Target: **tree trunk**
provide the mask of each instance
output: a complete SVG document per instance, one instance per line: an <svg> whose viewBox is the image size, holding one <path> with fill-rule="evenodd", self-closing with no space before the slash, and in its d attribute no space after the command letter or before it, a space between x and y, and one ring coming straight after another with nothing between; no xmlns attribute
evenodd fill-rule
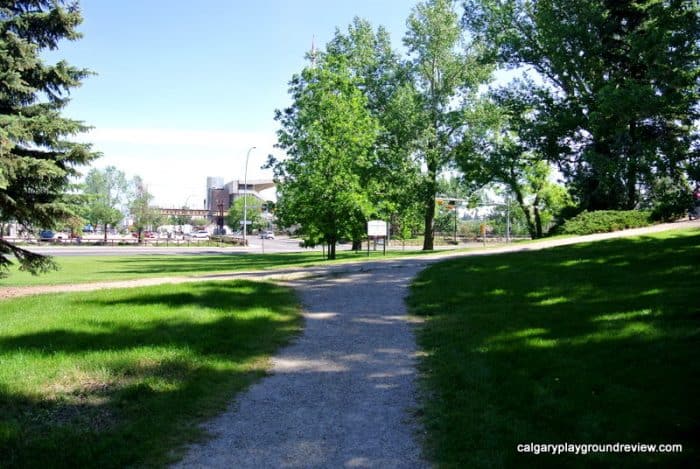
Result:
<svg viewBox="0 0 700 469"><path fill-rule="evenodd" d="M352 250L355 251L361 251L362 249L362 240L360 239L356 239L358 240L353 240L352 245Z"/></svg>
<svg viewBox="0 0 700 469"><path fill-rule="evenodd" d="M535 227L535 232L536 238L543 238L543 231L542 227L541 214L538 207L539 203L539 194L535 199L533 206L534 217Z"/></svg>
<svg viewBox="0 0 700 469"><path fill-rule="evenodd" d="M425 196L424 232L424 238L423 251L434 250L434 233L433 228L435 212L435 198L437 182L437 162L433 161L428 161L428 178Z"/></svg>
<svg viewBox="0 0 700 469"><path fill-rule="evenodd" d="M332 260L336 259L336 242L335 238L331 238L328 242L328 260Z"/></svg>
<svg viewBox="0 0 700 469"><path fill-rule="evenodd" d="M627 195L625 203L627 211L635 208L637 200L637 190L636 186L637 180L637 163L639 156L637 153L636 121L631 121L629 125L629 136L630 140L627 158L627 162L626 189Z"/></svg>
<svg viewBox="0 0 700 469"><path fill-rule="evenodd" d="M107 244L108 230L108 225L106 222L104 225L104 242L105 246Z"/></svg>
<svg viewBox="0 0 700 469"><path fill-rule="evenodd" d="M524 214L529 233L532 239L537 239L537 231L535 225L533 221L533 217L528 206L525 204L523 195L521 191L516 188L511 187L515 195L517 201Z"/></svg>

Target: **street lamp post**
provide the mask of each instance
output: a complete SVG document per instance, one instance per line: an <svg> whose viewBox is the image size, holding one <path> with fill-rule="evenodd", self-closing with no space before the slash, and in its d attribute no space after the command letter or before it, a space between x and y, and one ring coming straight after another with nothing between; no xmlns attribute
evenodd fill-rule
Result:
<svg viewBox="0 0 700 469"><path fill-rule="evenodd" d="M257 147L253 146L248 151L246 155L245 167L244 172L244 202L243 225L243 245L247 247L247 171L249 156L252 150Z"/></svg>

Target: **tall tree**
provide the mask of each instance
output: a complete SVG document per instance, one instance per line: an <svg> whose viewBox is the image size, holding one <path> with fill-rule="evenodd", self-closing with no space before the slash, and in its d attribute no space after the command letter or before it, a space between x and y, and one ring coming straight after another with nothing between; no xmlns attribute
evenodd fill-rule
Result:
<svg viewBox="0 0 700 469"><path fill-rule="evenodd" d="M132 223L137 233L139 244L143 242L143 231L150 226L156 226L162 223L164 218L158 209L152 206L153 195L149 192L147 187L143 180L140 176L135 176L131 183L131 192L128 204L129 213L132 219Z"/></svg>
<svg viewBox="0 0 700 469"><path fill-rule="evenodd" d="M328 247L328 259L334 259L336 243L343 237L354 238L358 226L362 226L372 208L367 188L363 183L363 176L373 157L372 153L379 129L378 123L367 110L367 99L359 89L357 80L351 74L343 56L330 55L293 78L290 89L294 103L290 108L276 112L276 119L281 125L278 135L278 146L286 151L289 158L282 161L270 161L278 180L278 200L276 215L281 226L301 225L301 232L309 242L324 242Z"/></svg>
<svg viewBox="0 0 700 469"><path fill-rule="evenodd" d="M417 143L416 154L426 169L421 189L424 211L424 250L433 250L433 225L438 176L443 169L454 160L456 150L465 130L469 127L468 116L469 103L477 94L479 85L483 84L490 76L491 66L483 63L477 47L467 42L460 26L459 18L451 0L429 0L417 5L407 21L408 31L403 41L409 52L411 71L414 81L414 94L408 101L415 104L407 107L412 110L406 118L417 124L412 140Z"/></svg>
<svg viewBox="0 0 700 469"><path fill-rule="evenodd" d="M89 171L85 179L83 192L86 197L83 216L95 227L102 225L104 229L104 241L107 242L108 227L118 224L123 219L127 209L128 201L128 184L124 173L113 166L109 166L103 170L94 168Z"/></svg>
<svg viewBox="0 0 700 469"><path fill-rule="evenodd" d="M547 224L554 214L564 208L570 198L564 188L551 181L551 166L537 144L537 134L532 131L536 126L537 115L533 111L533 99L524 83L514 82L508 87L493 92L472 110L481 115L471 120L479 124L470 128L460 146L456 159L458 166L468 178L481 184L495 183L505 185L509 193L513 195L524 216L530 236L534 239L542 237Z"/></svg>
<svg viewBox="0 0 700 469"><path fill-rule="evenodd" d="M536 114L541 148L568 178L584 209L627 209L635 207L643 194L654 194L657 178L668 178L682 184L684 170L693 158L698 159L698 133L693 123L699 118L700 78L700 6L693 0L636 0L623 2L607 0L466 0L465 5L465 23L478 38L488 43L501 62L509 66L525 66L540 75L542 83L531 91L538 99Z"/></svg>
<svg viewBox="0 0 700 469"><path fill-rule="evenodd" d="M40 57L43 51L57 49L61 39L76 40L81 36L75 29L82 21L77 3L58 0L7 1L0 4L0 221L16 221L28 229L53 227L58 220L67 219L73 214L65 194L72 178L78 176L78 168L97 157L97 153L91 152L89 145L70 142L68 138L88 130L82 123L61 116L61 111L68 102L67 96L72 88L77 87L90 72L70 65L64 61L49 65ZM52 266L50 259L25 250L0 238L0 274L4 274L10 262L9 256L14 255L23 269L36 273Z"/></svg>
<svg viewBox="0 0 700 469"><path fill-rule="evenodd" d="M373 213L369 216L391 221L392 226L407 226L414 217L418 200L415 188L419 184L420 168L413 159L414 143L412 128L416 124L410 119L413 102L405 99L411 78L408 67L400 61L400 56L392 48L388 32L381 26L375 30L367 20L356 17L344 33L338 29L324 51L318 55L321 59L326 55L344 57L348 65L348 69L366 98L368 111L377 121L380 127L369 164L364 167L365 173L362 178L373 207ZM356 237L352 242L357 249L365 232L365 225L360 223L356 232Z"/></svg>

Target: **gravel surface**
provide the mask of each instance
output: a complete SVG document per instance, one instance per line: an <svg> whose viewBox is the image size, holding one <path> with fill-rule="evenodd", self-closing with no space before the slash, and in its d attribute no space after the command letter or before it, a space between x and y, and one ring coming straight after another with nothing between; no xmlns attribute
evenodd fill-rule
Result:
<svg viewBox="0 0 700 469"><path fill-rule="evenodd" d="M421 457L419 438L422 431L412 413L416 406L416 373L415 364L417 348L403 301L410 281L426 263L426 259L372 264L349 274L287 282L298 290L305 310L305 326L303 335L273 360L272 375L252 387L222 415L207 424L205 428L214 436L210 441L189 448L188 454L176 467L264 468L269 467L351 467L412 468L429 466Z"/></svg>

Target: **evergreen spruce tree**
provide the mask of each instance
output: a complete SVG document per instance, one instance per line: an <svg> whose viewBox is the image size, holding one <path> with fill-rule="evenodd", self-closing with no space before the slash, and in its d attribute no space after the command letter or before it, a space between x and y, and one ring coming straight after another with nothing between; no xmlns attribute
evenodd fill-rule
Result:
<svg viewBox="0 0 700 469"><path fill-rule="evenodd" d="M18 222L31 232L37 229L54 227L57 223L70 217L72 211L66 194L73 178L78 175L78 167L86 164L98 156L87 144L73 143L70 138L88 129L83 123L61 116L61 110L67 105L69 92L91 73L87 70L74 67L63 61L53 64L45 63L41 55L43 51L57 49L61 39L76 40L81 35L75 30L82 20L77 3L57 0L0 1L0 222ZM0 274L4 274L10 263L12 254L24 269L36 274L53 266L50 258L34 254L0 237Z"/></svg>

